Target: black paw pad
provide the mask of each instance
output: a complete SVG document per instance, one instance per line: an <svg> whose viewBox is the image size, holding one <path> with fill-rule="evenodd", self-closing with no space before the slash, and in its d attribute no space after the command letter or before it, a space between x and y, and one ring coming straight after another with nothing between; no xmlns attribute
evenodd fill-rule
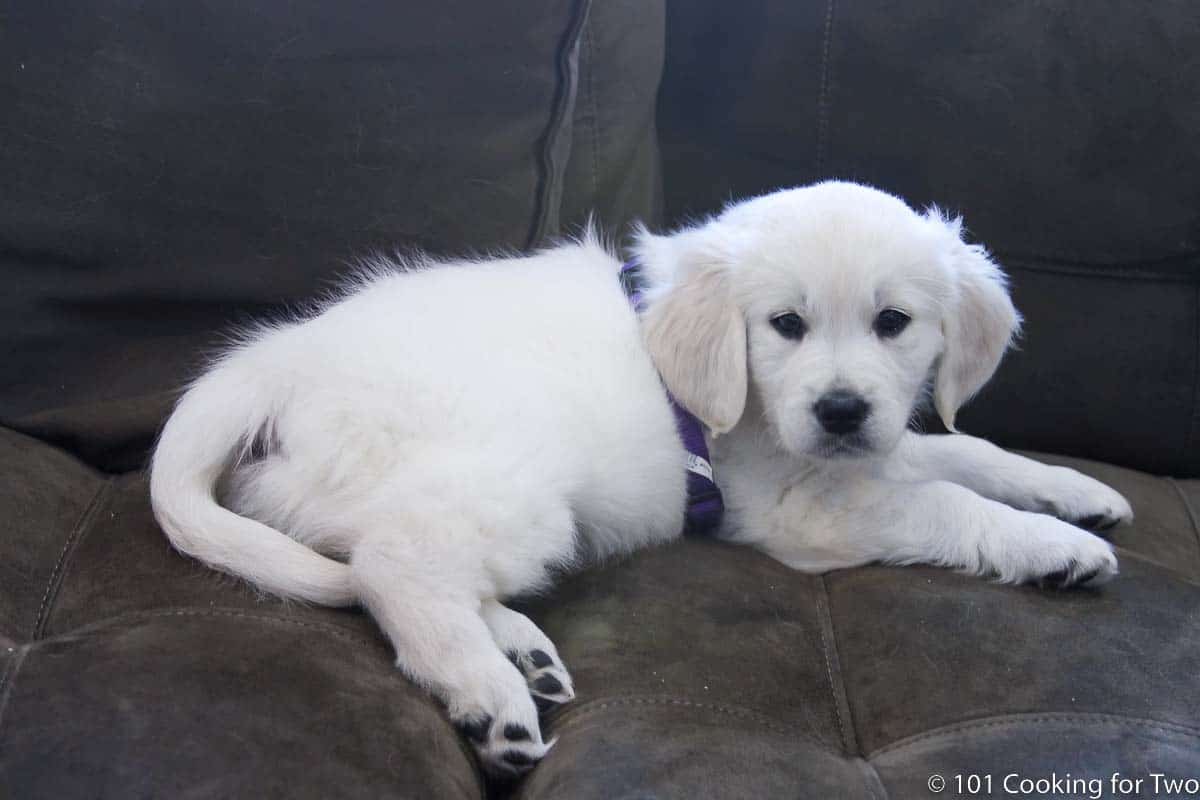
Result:
<svg viewBox="0 0 1200 800"><path fill-rule="evenodd" d="M458 729L468 738L477 743L485 743L493 721L491 716L486 715L478 720L463 721L457 724Z"/></svg>
<svg viewBox="0 0 1200 800"><path fill-rule="evenodd" d="M522 725L515 723L510 723L504 726L503 732L505 739L512 741L523 741L530 740L531 736L528 730Z"/></svg>
<svg viewBox="0 0 1200 800"><path fill-rule="evenodd" d="M547 653L539 649L534 649L529 654L530 660L534 668L541 669L552 665L553 661Z"/></svg>
<svg viewBox="0 0 1200 800"><path fill-rule="evenodd" d="M531 683L531 688L540 693L549 695L558 694L563 691L563 685L556 677L550 674L546 674L538 678Z"/></svg>
<svg viewBox="0 0 1200 800"><path fill-rule="evenodd" d="M1047 574L1042 577L1039 582L1042 587L1051 588L1064 588L1070 576L1070 571L1066 569Z"/></svg>
<svg viewBox="0 0 1200 800"><path fill-rule="evenodd" d="M534 758L524 753L513 750L503 752L502 760L507 763L516 766L531 766L537 762Z"/></svg>
<svg viewBox="0 0 1200 800"><path fill-rule="evenodd" d="M1079 572L1080 566L1076 561L1071 561L1068 567L1045 575L1037 582L1041 588L1062 589L1067 589L1085 584L1097 577L1100 573L1100 567L1084 572Z"/></svg>

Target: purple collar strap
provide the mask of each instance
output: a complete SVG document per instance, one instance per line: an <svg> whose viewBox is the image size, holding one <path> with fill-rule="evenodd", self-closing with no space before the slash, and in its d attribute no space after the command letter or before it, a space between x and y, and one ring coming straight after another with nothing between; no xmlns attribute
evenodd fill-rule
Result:
<svg viewBox="0 0 1200 800"><path fill-rule="evenodd" d="M677 431L687 452L686 463L682 466L686 469L688 496L685 518L685 532L692 534L715 534L720 524L724 508L721 491L715 483L702 423L688 411L668 392L668 398L675 416ZM620 274L621 283L631 303L638 312L645 310L639 263L632 259L622 267Z"/></svg>

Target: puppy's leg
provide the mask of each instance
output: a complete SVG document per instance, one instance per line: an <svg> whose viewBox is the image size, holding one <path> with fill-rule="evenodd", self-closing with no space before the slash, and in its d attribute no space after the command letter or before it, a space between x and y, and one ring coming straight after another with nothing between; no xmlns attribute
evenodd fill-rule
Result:
<svg viewBox="0 0 1200 800"><path fill-rule="evenodd" d="M524 675L501 653L482 617L476 571L426 539L415 543L408 535L404 539L367 537L355 549L351 564L360 598L395 647L398 667L415 682L425 687L445 703L452 721L471 740L486 770L498 776L516 776L528 770L548 751L550 744L543 743L535 703L529 692Z"/></svg>
<svg viewBox="0 0 1200 800"><path fill-rule="evenodd" d="M552 642L534 623L525 616L506 607L494 599L483 601L482 616L496 644L523 673L528 683L530 693L540 712L544 713L574 698L573 683Z"/></svg>
<svg viewBox="0 0 1200 800"><path fill-rule="evenodd" d="M1117 573L1117 562L1110 546L1102 539L1049 516L1021 511L980 496L960 485L943 481L909 484L859 476L834 486L793 488L782 500L775 532L759 546L788 565L804 570L822 571L880 561L898 564L926 563L960 568L975 574L991 574L1005 582L1036 582L1058 587L1103 583Z"/></svg>
<svg viewBox="0 0 1200 800"><path fill-rule="evenodd" d="M896 450L886 470L890 477L910 481L945 480L967 487L984 496L1020 509L1050 514L1084 528L1103 530L1133 519L1132 509L1124 497L1104 484L1069 468L1046 465L1006 451L984 440L960 434L940 435L921 435L908 432Z"/></svg>

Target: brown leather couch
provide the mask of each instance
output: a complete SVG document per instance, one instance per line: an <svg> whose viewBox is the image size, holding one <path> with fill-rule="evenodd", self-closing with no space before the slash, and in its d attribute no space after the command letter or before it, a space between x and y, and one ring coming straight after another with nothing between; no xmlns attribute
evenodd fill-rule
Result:
<svg viewBox="0 0 1200 800"><path fill-rule="evenodd" d="M0 798L268 797L703 797L922 798L943 778L942 796L1047 796L1068 777L1101 782L1104 797L1153 796L1153 775L1200 778L1200 383L1200 19L1191 3L994 2L535 0L526 3L220 0L202 5L71 0L10 5L0 13L0 421ZM522 784L489 787L439 706L395 672L388 646L364 614L284 604L173 553L151 517L142 467L175 392L232 324L276 313L324 289L357 253L394 246L444 253L528 248L577 226L592 208L611 232L637 217L661 225L718 208L725 199L826 177L854 178L957 211L1010 272L1027 333L994 382L960 417L961 428L1105 479L1133 502L1137 522L1114 532L1122 575L1101 590L1060 592L1004 587L936 568L871 568L802 576L750 550L697 538L565 577L552 593L522 604L555 641L575 678L579 699L546 720L557 746ZM1142 781L1140 794L1124 793L1112 774Z"/></svg>

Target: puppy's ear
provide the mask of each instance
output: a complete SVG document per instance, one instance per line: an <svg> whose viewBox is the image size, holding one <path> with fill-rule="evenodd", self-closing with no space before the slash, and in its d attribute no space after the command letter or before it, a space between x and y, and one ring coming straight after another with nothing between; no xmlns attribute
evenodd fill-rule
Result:
<svg viewBox="0 0 1200 800"><path fill-rule="evenodd" d="M934 386L934 405L947 429L955 432L955 414L994 374L1005 352L1019 331L1021 319L1009 296L1006 277L982 246L967 244L962 240L962 218L946 219L938 209L933 209L926 215L930 223L940 226L948 237L949 261L955 288L943 318L944 349Z"/></svg>
<svg viewBox="0 0 1200 800"><path fill-rule="evenodd" d="M716 435L733 429L744 411L748 386L745 320L734 298L728 264L719 235L708 228L698 228L667 236L653 236L643 229L638 231L635 252L650 285L646 293L649 306L642 316L642 332L650 355L671 394Z"/></svg>

